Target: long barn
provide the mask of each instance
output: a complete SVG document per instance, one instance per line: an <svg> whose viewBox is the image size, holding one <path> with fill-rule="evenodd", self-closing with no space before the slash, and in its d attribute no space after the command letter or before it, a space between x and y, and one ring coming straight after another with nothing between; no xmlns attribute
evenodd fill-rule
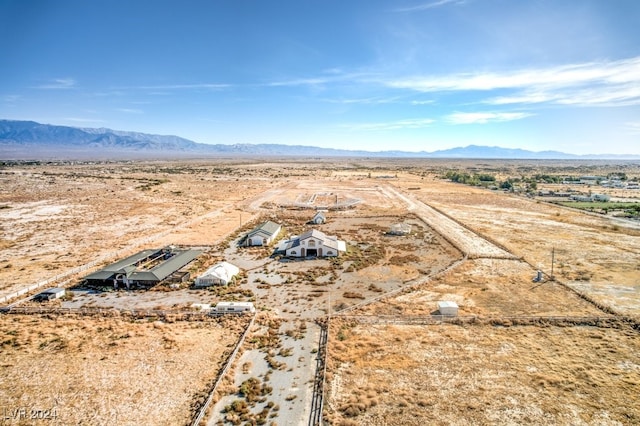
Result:
<svg viewBox="0 0 640 426"><path fill-rule="evenodd" d="M168 278L174 273L187 265L203 252L199 250L183 250L172 247L166 247L159 249L143 250L133 255L107 266L91 274L87 275L84 279L88 285L107 286L124 286L128 288L133 285L146 287L153 286Z"/></svg>

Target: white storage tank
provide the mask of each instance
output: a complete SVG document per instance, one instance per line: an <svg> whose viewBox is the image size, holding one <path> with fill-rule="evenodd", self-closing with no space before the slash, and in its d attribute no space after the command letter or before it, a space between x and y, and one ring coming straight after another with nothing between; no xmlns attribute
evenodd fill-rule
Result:
<svg viewBox="0 0 640 426"><path fill-rule="evenodd" d="M456 302L450 301L440 301L437 303L438 311L439 311L441 315L452 316L457 316L458 312L458 306Z"/></svg>

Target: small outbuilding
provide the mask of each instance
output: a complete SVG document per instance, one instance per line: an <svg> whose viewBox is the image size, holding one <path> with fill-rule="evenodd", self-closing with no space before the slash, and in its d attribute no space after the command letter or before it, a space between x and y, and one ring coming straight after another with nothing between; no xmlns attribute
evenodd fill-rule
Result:
<svg viewBox="0 0 640 426"><path fill-rule="evenodd" d="M459 308L456 302L450 301L439 301L437 304L438 310L440 314L440 315L451 316L457 316L458 312L458 308Z"/></svg>
<svg viewBox="0 0 640 426"><path fill-rule="evenodd" d="M252 313L255 312L255 308L252 302L226 302L222 301L224 302L219 302L216 306L214 310L217 313L241 313L248 312Z"/></svg>
<svg viewBox="0 0 640 426"><path fill-rule="evenodd" d="M211 311L212 307L211 304L199 303L195 303L191 305L192 308L201 310L202 311Z"/></svg>
<svg viewBox="0 0 640 426"><path fill-rule="evenodd" d="M248 233L245 239L245 246L262 246L269 245L276 238L279 233L281 229L281 225L271 221L266 221Z"/></svg>
<svg viewBox="0 0 640 426"><path fill-rule="evenodd" d="M410 234L412 230L412 226L410 224L406 223L397 223L392 225L391 225L390 229L388 233L391 235L408 235Z"/></svg>
<svg viewBox="0 0 640 426"><path fill-rule="evenodd" d="M324 212L322 211L317 211L313 218L312 217L311 223L318 225L326 222L326 216Z"/></svg>
<svg viewBox="0 0 640 426"><path fill-rule="evenodd" d="M206 287L214 285L227 285L239 274L240 270L237 266L223 261L211 267L195 280L194 287Z"/></svg>
<svg viewBox="0 0 640 426"><path fill-rule="evenodd" d="M46 290L45 290L38 294L35 298L36 300L45 301L57 299L62 297L66 294L66 290L63 288L50 288Z"/></svg>

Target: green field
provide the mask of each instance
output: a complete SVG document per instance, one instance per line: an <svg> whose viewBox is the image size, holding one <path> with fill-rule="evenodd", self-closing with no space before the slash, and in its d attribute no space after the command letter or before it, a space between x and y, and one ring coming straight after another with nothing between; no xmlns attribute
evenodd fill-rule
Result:
<svg viewBox="0 0 640 426"><path fill-rule="evenodd" d="M579 202L577 201L573 202L570 201L566 202L558 202L557 204L568 207L603 213L615 212L619 212L623 213L622 216L631 217L640 217L640 203L636 202Z"/></svg>

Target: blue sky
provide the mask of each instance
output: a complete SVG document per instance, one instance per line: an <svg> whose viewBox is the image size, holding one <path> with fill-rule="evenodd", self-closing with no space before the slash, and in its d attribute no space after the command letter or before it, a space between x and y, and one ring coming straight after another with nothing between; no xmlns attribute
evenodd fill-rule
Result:
<svg viewBox="0 0 640 426"><path fill-rule="evenodd" d="M26 120L80 127L99 127L181 136L201 143L282 143L353 149L431 151L475 144L542 151L550 149L579 154L640 154L640 0L416 0L376 1L234 0L202 1L0 0L0 118Z"/></svg>

